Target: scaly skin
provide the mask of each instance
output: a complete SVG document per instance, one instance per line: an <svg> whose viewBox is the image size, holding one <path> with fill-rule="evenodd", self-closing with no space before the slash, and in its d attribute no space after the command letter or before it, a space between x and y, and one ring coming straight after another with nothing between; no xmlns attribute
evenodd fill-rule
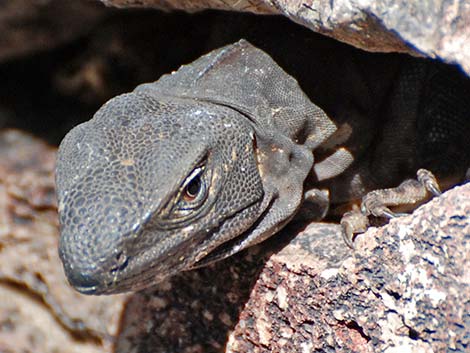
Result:
<svg viewBox="0 0 470 353"><path fill-rule="evenodd" d="M310 96L321 101L331 118L310 101L294 79L285 72L263 51L243 40L212 52L153 83L143 84L130 93L119 96L106 103L90 121L76 127L66 136L59 149L57 168L57 185L61 229L60 254L69 283L85 294L108 294L142 289L178 272L201 266L222 259L263 240L280 230L297 212L303 200L314 204L308 217L315 219L323 217L330 205L347 203L356 210L342 219L348 243L353 233L366 227L368 215L391 216L395 215L388 207L422 200L429 196L429 182L434 177L431 173L421 182L405 182L402 187L392 188L423 167L429 169L439 177L450 176L453 183L462 178L470 162L470 142L467 136L470 129L469 107L470 85L453 70L431 62L394 57L393 71L386 62L382 74L396 79L379 82L376 76L360 76L352 56L362 54L358 51L321 60L324 66L345 71L341 79L342 85L334 84L326 71L306 65L302 86ZM295 62L301 57L299 52L289 52ZM335 103L336 95L345 101L343 105ZM313 52L321 59L325 53Z"/></svg>
<svg viewBox="0 0 470 353"><path fill-rule="evenodd" d="M177 272L224 258L248 246L258 243L277 231L296 213L303 196L303 183L313 164L312 150L335 130L335 126L319 108L310 102L292 77L288 76L268 55L243 40L235 44L216 50L156 82L139 86L134 92L116 97L104 105L91 120L73 129L62 142L58 153L57 184L61 228L60 253L69 282L79 291L89 294L115 293L143 288Z"/></svg>

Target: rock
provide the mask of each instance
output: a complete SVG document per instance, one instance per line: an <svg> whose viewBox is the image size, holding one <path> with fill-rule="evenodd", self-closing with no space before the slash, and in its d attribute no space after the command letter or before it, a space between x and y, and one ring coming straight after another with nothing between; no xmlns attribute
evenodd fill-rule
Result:
<svg viewBox="0 0 470 353"><path fill-rule="evenodd" d="M58 224L54 185L55 149L26 134L11 130L2 130L0 134L0 329L0 352L34 352L51 353L56 352L71 353L78 352L87 353L110 352L112 347L110 336L116 334L125 296L101 297L86 297L73 290L66 282L57 250L58 234Z"/></svg>
<svg viewBox="0 0 470 353"><path fill-rule="evenodd" d="M303 225L294 223L266 242L221 262L199 270L182 273L148 290L130 295L91 297L80 295L67 285L57 253L58 228L53 183L54 149L27 135L14 131L3 131L0 135L0 325L0 351L5 352L173 352L352 352L436 352L451 348L457 352L468 351L470 344L470 293L468 265L470 258L470 184L453 189L418 209L412 215L393 220L385 227L372 229L357 238L355 251L345 247L337 224L312 223L302 230Z"/></svg>
<svg viewBox="0 0 470 353"><path fill-rule="evenodd" d="M470 4L464 0L435 0L431 2L399 0L371 0L359 1L355 0L321 1L264 0L256 1L245 0L233 2L227 2L216 0L195 1L179 0L168 1L152 0L101 0L107 5L122 7L149 7L167 10L180 9L191 12L210 8L237 11L245 11L263 14L282 14L299 23L317 32L322 33L365 50L387 52L405 52L440 59L450 63L458 63L470 75Z"/></svg>
<svg viewBox="0 0 470 353"><path fill-rule="evenodd" d="M72 290L66 282L57 253L58 228L53 179L55 149L27 135L2 131L0 139L0 352L156 352L247 352L290 351L427 352L451 349L460 353L469 349L468 250L470 185L451 191L421 208L411 216L396 220L384 228L373 229L358 237L354 253L343 245L337 225L314 223L301 232L295 223L267 242L213 266L179 275L152 289L128 296L85 297ZM396 1L349 1L300 3L296 2L236 2L235 9L260 13L282 13L314 30L371 51L401 51L459 62L469 73L469 27L469 8L464 2L435 1L434 7L424 8L424 2L400 2ZM76 65L59 62L65 71L51 70L58 88L75 97L84 92L83 102L96 102L118 93L108 87L111 75L119 81L129 75L129 84L152 80L207 51L205 38L222 36L219 25L226 25L226 14L207 26L207 17L202 16L187 27L191 17L171 17L158 13L148 14L144 22L138 14L123 27L121 18L98 30ZM22 24L17 27L4 27L0 60L21 56L65 43L87 31L101 16L101 11L88 2L69 3L50 0L0 5L0 25ZM169 9L180 8L192 11L210 7L228 9L224 2L110 1L106 4L125 6L140 4ZM48 80L43 89L21 89L18 93L8 85L3 88L15 96L25 94L19 105L24 106L33 99L44 100L38 93L51 88ZM152 48L165 49L167 31L174 34L173 50L144 50L149 43L144 34L153 38ZM45 117L53 110L65 116L54 98L45 108ZM51 131L51 123L44 124L33 105L31 113L45 130ZM373 76L373 66L368 59L359 63ZM331 51L346 59L340 42ZM346 75L327 73L343 84ZM115 71L109 69L112 62L119 62ZM69 18L70 8L75 8L74 19ZM14 73L12 81L22 82ZM349 94L351 86L343 85ZM459 4L459 11L450 11Z"/></svg>
<svg viewBox="0 0 470 353"><path fill-rule="evenodd" d="M288 229L268 242L225 261L199 270L181 274L154 289L135 294L131 299L124 316L123 329L116 346L116 352L329 352L436 352L451 349L456 352L466 352L470 347L470 293L468 263L470 259L470 184L452 190L426 204L409 216L393 220L384 228L373 228L357 238L354 252L347 248L341 239L339 225L314 223L289 240L279 251L279 245L293 229Z"/></svg>

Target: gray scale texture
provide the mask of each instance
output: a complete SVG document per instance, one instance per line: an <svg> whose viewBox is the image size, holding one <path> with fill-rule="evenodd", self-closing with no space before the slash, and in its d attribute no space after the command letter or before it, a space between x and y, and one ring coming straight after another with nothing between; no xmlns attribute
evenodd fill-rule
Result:
<svg viewBox="0 0 470 353"><path fill-rule="evenodd" d="M291 139L307 129L325 138L322 130L335 129L321 110L312 104L299 88L295 80L285 74L267 55L242 40L237 44L216 51L171 75L164 76L156 83L139 86L135 92L116 97L101 108L92 120L75 128L62 142L59 153L57 179L61 226L60 254L70 282L82 292L98 292L121 291L143 287L154 281L195 265L220 245L247 231L242 243L223 249L211 261L224 257L266 237L275 231L273 225L285 223L299 206L302 195L302 185L313 160L307 149L293 143ZM183 196L186 179L196 168L204 168L200 177L206 194L201 204L192 205ZM293 164L290 171L284 163L278 164L267 158L261 163L254 149L261 149ZM272 177L293 179L286 190L279 190ZM265 164L264 179L257 167L258 163ZM260 216L262 221L253 229L249 229ZM220 71L233 73L230 77L221 76ZM275 146L274 142L280 145L278 153Z"/></svg>
<svg viewBox="0 0 470 353"><path fill-rule="evenodd" d="M57 172L57 183L61 224L60 253L68 279L79 291L90 294L114 293L144 288L180 271L202 266L224 258L270 237L295 216L302 202L305 189L329 190L332 205L342 202L358 202L364 194L375 189L399 185L404 176L412 177L418 168L429 167L455 182L462 179L469 164L469 143L461 131L470 131L466 109L455 112L444 107L466 99L469 89L468 81L455 74L455 70L428 61L393 59L386 69L386 75L397 74L397 80L382 87L380 82L350 74L344 76L344 84L336 89L351 100L349 110L336 110L335 97L324 92L328 87L327 72L319 70L316 80L307 75L301 76L303 87L313 99L318 92L320 102L332 119L308 99L294 78L288 75L269 55L242 39L237 43L215 50L155 82L138 86L134 92L116 97L104 105L91 120L73 129L60 145ZM197 173L198 192L194 199L187 197L187 187L194 179ZM324 168L321 180L312 169L331 159L334 169ZM331 158L339 148L348 152L347 158ZM459 127L450 133L452 123L440 128L441 121L449 119ZM348 84L358 83L363 87L349 94ZM430 155L439 141L440 155ZM325 65L339 65L325 57ZM441 77L452 77L441 87Z"/></svg>

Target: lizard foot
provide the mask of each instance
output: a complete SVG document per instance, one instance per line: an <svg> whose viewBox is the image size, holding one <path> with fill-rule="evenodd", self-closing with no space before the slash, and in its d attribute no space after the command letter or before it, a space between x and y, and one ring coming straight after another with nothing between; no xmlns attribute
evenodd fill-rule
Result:
<svg viewBox="0 0 470 353"><path fill-rule="evenodd" d="M417 172L417 179L410 179L406 180L398 186L393 188L375 190L368 193L363 197L360 209L356 207L351 211L344 214L341 220L343 232L343 238L348 246L353 248L353 241L355 233L360 233L366 231L369 224L369 216L388 218L389 219L405 215L408 213L395 213L388 207L395 206L411 205L415 207L421 203L428 200L430 195L439 196L441 192L437 181L434 175L429 171L425 169L419 169Z"/></svg>

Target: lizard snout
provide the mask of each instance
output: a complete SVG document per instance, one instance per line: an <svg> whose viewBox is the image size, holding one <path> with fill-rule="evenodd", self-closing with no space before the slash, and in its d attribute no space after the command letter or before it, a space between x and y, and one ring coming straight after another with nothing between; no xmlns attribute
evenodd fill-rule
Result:
<svg viewBox="0 0 470 353"><path fill-rule="evenodd" d="M84 294L94 294L97 290L97 289L101 282L98 277L91 273L86 273L81 271L81 270L66 266L65 269L66 275L69 282L76 290Z"/></svg>
<svg viewBox="0 0 470 353"><path fill-rule="evenodd" d="M70 249L65 246L59 246L59 253L62 260L65 273L69 283L78 291L84 294L101 294L107 290L113 279L116 273L125 270L131 257L126 255L124 251L117 252L114 256L106 259L102 259L103 263L102 265L98 259L96 262L89 262L77 261L73 260L77 257L77 253L70 253ZM84 258L87 256L82 254L81 256ZM107 264L103 267L104 262Z"/></svg>

